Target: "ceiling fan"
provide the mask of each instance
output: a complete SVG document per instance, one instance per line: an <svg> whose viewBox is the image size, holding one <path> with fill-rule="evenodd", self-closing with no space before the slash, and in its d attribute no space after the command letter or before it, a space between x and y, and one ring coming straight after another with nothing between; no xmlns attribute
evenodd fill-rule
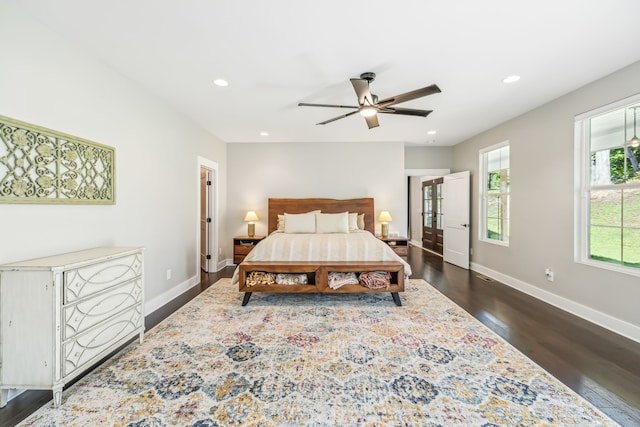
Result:
<svg viewBox="0 0 640 427"><path fill-rule="evenodd" d="M334 108L349 108L355 110L346 114L326 120L316 124L324 125L343 118L359 113L365 118L369 129L379 126L377 113L425 117L430 114L433 110L424 110L394 107L397 104L403 103L411 100L441 92L436 84L395 96L379 100L377 95L371 94L369 84L374 81L376 74L372 72L365 72L360 75L360 78L354 78L350 79L358 98L358 106L335 105L329 104L298 103L298 106L329 107Z"/></svg>

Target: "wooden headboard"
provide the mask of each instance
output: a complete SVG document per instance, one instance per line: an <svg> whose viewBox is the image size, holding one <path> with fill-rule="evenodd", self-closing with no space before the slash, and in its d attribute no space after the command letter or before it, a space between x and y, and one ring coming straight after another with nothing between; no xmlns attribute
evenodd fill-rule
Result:
<svg viewBox="0 0 640 427"><path fill-rule="evenodd" d="M374 204L374 198L369 198L347 199L343 200L323 198L307 198L303 199L295 198L270 198L268 201L268 233L270 234L277 229L277 215L287 213L292 214L305 213L314 210L320 210L324 213L339 213L347 211L352 213L365 214L364 218L365 222L365 229L373 234L375 229Z"/></svg>

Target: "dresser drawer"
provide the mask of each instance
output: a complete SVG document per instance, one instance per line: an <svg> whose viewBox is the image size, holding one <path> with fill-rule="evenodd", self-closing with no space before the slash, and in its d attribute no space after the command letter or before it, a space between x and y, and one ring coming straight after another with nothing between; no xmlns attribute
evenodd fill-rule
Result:
<svg viewBox="0 0 640 427"><path fill-rule="evenodd" d="M234 254L237 255L245 255L249 254L254 247L254 245L235 245L234 248Z"/></svg>
<svg viewBox="0 0 640 427"><path fill-rule="evenodd" d="M63 307L63 317L64 321L63 340L66 340L111 317L112 315L136 304L140 304L142 299L142 279L138 278L117 286L109 288L107 292L101 293L91 297Z"/></svg>
<svg viewBox="0 0 640 427"><path fill-rule="evenodd" d="M7 388L47 389L53 391L53 406L61 406L63 387L130 340L137 337L142 341L144 330L144 247L96 247L83 250L23 261L0 266L0 405L6 404Z"/></svg>
<svg viewBox="0 0 640 427"><path fill-rule="evenodd" d="M63 369L63 377L66 377L90 362L96 357L103 357L112 346L115 351L115 344L133 334L142 327L143 321L140 304L114 317L103 324L78 335L74 339L62 344L62 354L64 358Z"/></svg>
<svg viewBox="0 0 640 427"><path fill-rule="evenodd" d="M123 257L112 259L99 263L85 266L75 269L69 270L64 273L64 299L63 304L67 304L82 298L104 290L108 287L116 285L140 276L142 272L142 261L141 254L134 254Z"/></svg>
<svg viewBox="0 0 640 427"><path fill-rule="evenodd" d="M400 256L406 257L408 254L408 250L407 246L397 246L393 247L394 252Z"/></svg>

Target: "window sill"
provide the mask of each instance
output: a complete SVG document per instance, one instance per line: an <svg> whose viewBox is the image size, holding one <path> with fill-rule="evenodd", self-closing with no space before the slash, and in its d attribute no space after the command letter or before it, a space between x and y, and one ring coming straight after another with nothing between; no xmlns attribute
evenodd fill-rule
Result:
<svg viewBox="0 0 640 427"><path fill-rule="evenodd" d="M479 241L505 247L509 247L509 242L507 241L502 241L490 239L482 238L480 238Z"/></svg>
<svg viewBox="0 0 640 427"><path fill-rule="evenodd" d="M640 277L640 268L629 267L600 261L589 259L582 259L580 260L576 260L576 264L577 263L606 270L612 271L629 275Z"/></svg>

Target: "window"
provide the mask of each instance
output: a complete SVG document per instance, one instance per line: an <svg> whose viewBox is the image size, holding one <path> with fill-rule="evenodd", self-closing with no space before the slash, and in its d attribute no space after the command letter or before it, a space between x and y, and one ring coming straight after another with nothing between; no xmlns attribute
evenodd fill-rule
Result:
<svg viewBox="0 0 640 427"><path fill-rule="evenodd" d="M479 225L479 240L505 245L509 244L509 220L510 190L509 141L505 142L480 150L480 201L481 205Z"/></svg>
<svg viewBox="0 0 640 427"><path fill-rule="evenodd" d="M640 142L638 138L640 121L640 94L625 100L576 116L575 127L576 179L576 261L633 274L640 275L640 166Z"/></svg>

